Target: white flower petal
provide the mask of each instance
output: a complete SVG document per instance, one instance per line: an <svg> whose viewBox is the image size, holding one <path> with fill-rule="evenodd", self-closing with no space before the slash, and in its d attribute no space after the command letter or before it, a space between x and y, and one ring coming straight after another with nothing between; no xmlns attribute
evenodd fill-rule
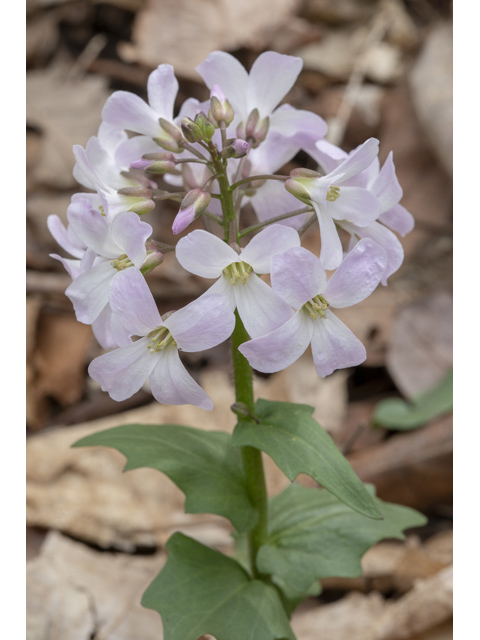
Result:
<svg viewBox="0 0 480 640"><path fill-rule="evenodd" d="M174 405L191 404L210 411L213 407L212 401L202 388L196 383L187 371L181 361L176 347L170 347L160 352L157 364L150 375L150 384L152 393L156 400L161 403Z"/></svg>
<svg viewBox="0 0 480 640"><path fill-rule="evenodd" d="M255 107L260 111L260 119L269 116L273 110L293 86L303 66L302 58L280 54L273 51L268 51L261 54L255 61L250 71L247 94L248 111L252 111ZM223 84L218 83L223 88Z"/></svg>
<svg viewBox="0 0 480 640"><path fill-rule="evenodd" d="M380 203L382 212L386 212L394 206L398 204L404 194L396 176L392 153L391 151L377 176L371 186L371 192L376 196Z"/></svg>
<svg viewBox="0 0 480 640"><path fill-rule="evenodd" d="M206 278L216 278L220 276L224 268L230 264L239 260L239 256L231 247L216 236L204 230L195 230L179 240L176 246L175 254L179 262L187 271Z"/></svg>
<svg viewBox="0 0 480 640"><path fill-rule="evenodd" d="M132 335L145 336L151 331L164 324L159 313L153 297L143 275L133 266L122 271L117 272L110 285L109 301L113 314L117 315L125 327Z"/></svg>
<svg viewBox="0 0 480 640"><path fill-rule="evenodd" d="M99 255L110 258L115 258L120 256L123 252L119 246L114 242L109 224L105 216L91 206L90 202L79 198L72 201L67 210L67 217L72 228L75 233L88 248L93 250Z"/></svg>
<svg viewBox="0 0 480 640"><path fill-rule="evenodd" d="M347 220L359 226L366 226L375 221L381 212L380 204L377 198L371 193L362 187L348 186L342 185L340 188L340 195L334 202L326 201L326 210L335 220Z"/></svg>
<svg viewBox="0 0 480 640"><path fill-rule="evenodd" d="M387 255L381 246L372 240L366 238L359 241L346 256L327 284L325 295L327 301L333 308L342 308L354 305L369 296L379 284L387 264Z"/></svg>
<svg viewBox="0 0 480 640"><path fill-rule="evenodd" d="M272 257L277 253L281 253L291 248L300 246L300 239L296 230L281 224L272 224L261 231L251 239L247 247L242 250L240 257L241 260L252 266L255 272L263 274L270 273L270 265Z"/></svg>
<svg viewBox="0 0 480 640"><path fill-rule="evenodd" d="M228 100L231 104L237 116L243 119L248 115L246 101L248 82L248 73L237 59L233 56L222 51L216 51L209 54L205 61L196 67L198 72L210 90L215 85L219 85Z"/></svg>
<svg viewBox="0 0 480 640"><path fill-rule="evenodd" d="M158 121L158 115L145 101L135 94L125 91L115 91L107 100L102 111L102 120L108 123L133 132L140 133L153 138L158 136L161 131Z"/></svg>
<svg viewBox="0 0 480 640"><path fill-rule="evenodd" d="M391 229L399 233L403 236L410 232L414 227L414 219L410 212L401 205L397 204L389 210L384 212L379 216L378 220Z"/></svg>
<svg viewBox="0 0 480 640"><path fill-rule="evenodd" d="M164 321L180 350L188 352L194 352L212 348L230 337L235 325L235 317L233 312L224 296L220 294L205 294L183 308L175 312Z"/></svg>
<svg viewBox="0 0 480 640"><path fill-rule="evenodd" d="M278 181L266 181L249 200L260 222L264 222L274 217L300 209L299 200L291 194L287 192L282 183ZM309 214L305 213L283 220L280 224L294 228L300 227L306 220Z"/></svg>
<svg viewBox="0 0 480 640"><path fill-rule="evenodd" d="M270 333L262 337L246 342L239 346L239 351L244 355L255 370L267 373L273 373L284 369L297 360L305 351L310 343L312 332L312 320L301 311L295 314L289 321Z"/></svg>
<svg viewBox="0 0 480 640"><path fill-rule="evenodd" d="M93 360L88 369L89 375L101 385L103 391L107 391L114 400L121 401L130 397L141 388L149 376L159 359L160 353L151 353L148 349L148 338L141 339L127 346L116 349Z"/></svg>
<svg viewBox="0 0 480 640"><path fill-rule="evenodd" d="M167 64L160 64L149 76L147 84L148 100L151 107L156 112L157 118L161 117L167 120L172 120L175 99L178 92L179 85L174 73L173 65Z"/></svg>
<svg viewBox="0 0 480 640"><path fill-rule="evenodd" d="M327 310L325 317L312 321L312 353L316 370L319 376L324 377L331 374L334 370L358 365L366 359L366 349L360 341L334 314Z"/></svg>
<svg viewBox="0 0 480 640"><path fill-rule="evenodd" d="M332 270L338 267L342 260L343 256L343 250L336 226L331 216L326 212L324 207L320 207L313 201L313 205L318 217L321 237L321 243L320 262L323 267L328 270Z"/></svg>
<svg viewBox="0 0 480 640"><path fill-rule="evenodd" d="M122 212L116 216L111 225L112 237L114 241L124 252L137 268L141 267L146 257L146 250L145 243L152 233L152 227L147 223L142 221L136 213L130 212Z"/></svg>
<svg viewBox="0 0 480 640"><path fill-rule="evenodd" d="M104 308L108 303L108 295L110 283L117 272L112 266L109 260L101 263L82 273L72 282L65 292L68 298L72 301L75 311L77 319L81 322L87 324L91 324L99 315Z"/></svg>
<svg viewBox="0 0 480 640"><path fill-rule="evenodd" d="M292 307L299 309L310 299L324 292L327 282L325 271L322 267L319 260L313 253L302 247L297 247L272 257L272 269L271 274L272 286L275 292Z"/></svg>
<svg viewBox="0 0 480 640"><path fill-rule="evenodd" d="M294 313L290 306L286 303L274 292L272 288L263 281L256 274L251 274L245 285L238 284L232 287L234 292L238 312L247 332L253 339L265 335L286 322L291 318Z"/></svg>
<svg viewBox="0 0 480 640"><path fill-rule="evenodd" d="M356 149L329 174L330 177L341 176L337 181L342 182L351 178L365 169L371 164L378 155L379 145L379 141L374 138L370 138Z"/></svg>
<svg viewBox="0 0 480 640"><path fill-rule="evenodd" d="M300 134L305 134L308 140L313 140L317 141L325 135L327 131L327 124L320 116L312 112L304 110L298 110L288 105L281 105L272 115L270 121L269 134L273 132L277 132L287 137L297 136Z"/></svg>
<svg viewBox="0 0 480 640"><path fill-rule="evenodd" d="M92 329L96 339L103 349L112 349L120 344L113 336L111 325L112 316L110 306L111 305L107 304L94 322L92 322ZM129 338L124 344L130 343Z"/></svg>

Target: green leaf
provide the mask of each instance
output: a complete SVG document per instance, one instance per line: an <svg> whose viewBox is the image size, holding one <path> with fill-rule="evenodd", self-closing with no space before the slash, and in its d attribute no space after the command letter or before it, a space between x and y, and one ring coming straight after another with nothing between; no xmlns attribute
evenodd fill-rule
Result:
<svg viewBox="0 0 480 640"><path fill-rule="evenodd" d="M251 580L246 572L236 561L177 532L172 536L167 544L169 555L166 565L145 592L142 601L142 606L158 611L162 617L165 640L196 640L203 634L211 634L218 640L295 640L277 592L274 588L258 580Z"/></svg>
<svg viewBox="0 0 480 640"><path fill-rule="evenodd" d="M240 452L231 446L231 436L225 432L207 431L173 424L153 425L130 424L117 427L93 434L82 439L72 446L78 447L98 445L116 448L128 458L124 470L146 467L157 469L167 475L186 494L185 509L188 513L212 513L224 516L229 519L238 531L250 530L256 523L258 515L247 494L243 466Z"/></svg>
<svg viewBox="0 0 480 640"><path fill-rule="evenodd" d="M233 446L253 446L267 453L292 482L301 472L309 475L322 485L340 500L355 510L371 518L383 517L375 502L353 470L350 464L340 452L329 435L312 416L314 410L311 406L282 402L273 402L261 399L256 402L256 416L260 422L240 420L233 434Z"/></svg>
<svg viewBox="0 0 480 640"><path fill-rule="evenodd" d="M325 490L308 488L294 484L269 501L270 524L267 543L258 550L257 565L260 571L280 578L292 588L300 592L308 588L314 580L329 577L356 577L362 575L361 557L372 545L384 538L404 538L403 530L424 525L427 519L421 514L407 507L383 502L377 498L373 498L384 515L384 520L373 520L354 512ZM370 493L374 496L374 488L366 485Z"/></svg>
<svg viewBox="0 0 480 640"><path fill-rule="evenodd" d="M410 403L400 399L387 399L378 403L376 407L373 422L389 429L404 430L410 430L419 427L438 416L451 411L453 407L453 370L450 370L436 387L419 395Z"/></svg>

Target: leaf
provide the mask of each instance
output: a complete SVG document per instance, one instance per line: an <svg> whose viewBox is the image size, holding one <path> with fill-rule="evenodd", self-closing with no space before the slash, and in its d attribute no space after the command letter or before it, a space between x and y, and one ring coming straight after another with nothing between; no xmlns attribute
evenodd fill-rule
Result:
<svg viewBox="0 0 480 640"><path fill-rule="evenodd" d="M423 425L434 418L452 410L453 406L453 370L450 370L436 387L417 396L410 403L398 398L383 400L377 404L373 418L374 424L378 424L388 429L405 430L411 430Z"/></svg>
<svg viewBox="0 0 480 640"><path fill-rule="evenodd" d="M308 474L343 502L353 509L371 518L381 518L382 516L375 502L355 473L349 463L337 448L329 435L312 416L314 410L311 406L282 402L273 402L261 399L256 402L256 416L260 422L240 421L233 434L233 446L252 446L267 453L292 482L301 473Z"/></svg>
<svg viewBox="0 0 480 640"><path fill-rule="evenodd" d="M145 592L142 601L144 607L158 611L162 617L165 640L196 640L203 634L212 634L218 640L295 640L276 589L258 580L251 580L245 570L234 560L179 533L172 536L167 544L169 555L166 565Z"/></svg>
<svg viewBox="0 0 480 640"><path fill-rule="evenodd" d="M327 577L356 577L362 574L361 557L370 547L383 538L404 538L402 530L426 524L426 518L421 514L407 507L386 503L374 497L375 502L384 515L384 520L373 520L354 512L325 490L308 488L294 483L280 494L270 500L269 508L270 522L268 542L260 548L257 557L257 564L260 571L280 578L297 591L307 590L314 580ZM374 495L374 487L367 485L369 493Z"/></svg>
<svg viewBox="0 0 480 640"><path fill-rule="evenodd" d="M248 497L240 452L230 446L232 438L226 432L208 431L173 424L155 425L130 424L117 427L93 434L75 443L74 447L99 445L115 448L128 457L124 471L144 467L151 467L164 473L186 494L185 509L187 513L212 513L224 516L229 519L238 531L250 530L255 524L258 516Z"/></svg>

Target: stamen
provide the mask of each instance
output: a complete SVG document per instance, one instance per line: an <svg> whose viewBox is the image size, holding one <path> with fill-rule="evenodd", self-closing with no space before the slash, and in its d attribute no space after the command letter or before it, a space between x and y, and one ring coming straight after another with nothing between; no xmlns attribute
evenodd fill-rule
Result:
<svg viewBox="0 0 480 640"><path fill-rule="evenodd" d="M147 336L151 340L147 345L147 347L151 353L159 352L169 346L176 346L176 343L172 336L167 328L163 326L150 332Z"/></svg>
<svg viewBox="0 0 480 640"><path fill-rule="evenodd" d="M113 267L119 271L121 271L133 266L133 264L126 254L123 254L117 259L112 260L111 263L112 267Z"/></svg>
<svg viewBox="0 0 480 640"><path fill-rule="evenodd" d="M235 286L238 284L245 285L250 275L253 271L253 267L245 262L234 262L226 267L223 271L223 275L229 279L231 284Z"/></svg>
<svg viewBox="0 0 480 640"><path fill-rule="evenodd" d="M312 319L325 318L326 313L325 313L328 308L328 303L323 296L319 294L304 304L302 308L305 312L309 314Z"/></svg>
<svg viewBox="0 0 480 640"><path fill-rule="evenodd" d="M340 187L336 186L330 186L327 193L326 199L331 202L335 201L339 198L340 194Z"/></svg>

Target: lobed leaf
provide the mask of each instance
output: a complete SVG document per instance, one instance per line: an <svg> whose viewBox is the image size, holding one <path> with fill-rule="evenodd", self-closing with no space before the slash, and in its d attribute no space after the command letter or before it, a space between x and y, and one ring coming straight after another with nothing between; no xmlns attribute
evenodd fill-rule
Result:
<svg viewBox="0 0 480 640"><path fill-rule="evenodd" d="M231 446L231 436L225 432L207 431L173 424L153 425L130 424L117 427L90 435L75 443L73 447L92 446L105 446L115 448L125 455L127 460L124 470L146 467L154 468L166 474L186 495L185 510L189 513L198 513L203 512L217 514L228 518L239 532L247 531L255 525L258 515L248 496L240 451Z"/></svg>
<svg viewBox="0 0 480 640"><path fill-rule="evenodd" d="M293 484L269 502L269 534L267 543L258 550L257 565L260 571L280 579L299 592L307 590L313 581L327 577L356 577L362 574L361 558L366 551L378 541L385 538L404 538L403 531L409 528L421 526L427 522L423 515L408 507L386 503L374 497L374 490L372 486L365 485L384 516L383 520L373 520L353 511L326 490L307 488L297 484Z"/></svg>
<svg viewBox="0 0 480 640"><path fill-rule="evenodd" d="M197 542L182 534L176 532L166 544L169 554L167 563L145 592L142 601L144 607L158 611L162 617L165 640L196 640L203 634L211 634L218 640L295 640L277 592L274 588L258 580L251 580L246 571L234 560Z"/></svg>
<svg viewBox="0 0 480 640"><path fill-rule="evenodd" d="M313 410L311 406L282 402L274 402L261 399L256 402L256 416L260 422L241 420L233 433L233 446L251 446L261 450L268 454L292 482L301 472L309 475L322 485L340 500L353 509L371 518L381 519L382 515L375 501L353 470L350 464L338 449L329 435L312 416Z"/></svg>

